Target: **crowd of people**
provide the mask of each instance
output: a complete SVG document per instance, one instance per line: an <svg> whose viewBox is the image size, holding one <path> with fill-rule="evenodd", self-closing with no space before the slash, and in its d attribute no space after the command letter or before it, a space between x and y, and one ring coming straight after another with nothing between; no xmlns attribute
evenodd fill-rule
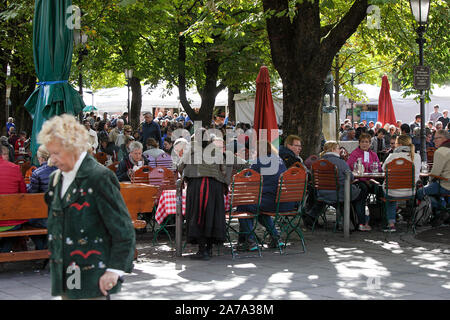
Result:
<svg viewBox="0 0 450 320"><path fill-rule="evenodd" d="M370 149L377 153L382 162L395 147L395 138L401 135L405 134L410 136L417 152L420 148L420 134L422 118L420 114L416 114L413 122L404 124L401 120L397 120L395 124L384 123L384 127L380 122L362 120L361 122L353 122L353 126L350 119L341 122L339 130L339 141L358 141L359 137L362 133L368 133L371 137ZM439 112L439 105L433 106L434 112L430 113L428 121L425 126L426 147L436 148L434 141L435 135L438 130L450 130L449 121L448 110L443 110L443 113Z"/></svg>
<svg viewBox="0 0 450 320"><path fill-rule="evenodd" d="M1 137L0 180L2 181L0 194L32 192L46 192L46 200L50 207L59 207L68 188L78 180L76 190L98 190L99 199L88 199L111 208L113 219L124 220L123 202L113 207L111 203L118 200L119 181L129 181L129 171L148 164L150 159L166 153L172 157L173 167L183 177L186 187L186 221L187 241L200 247L192 259L208 260L212 257L212 245L223 243L226 237L225 210L223 196L227 194L233 174L245 168L250 168L263 175L262 195L260 209L271 212L275 210L278 181L281 174L297 163L303 163L310 175L311 163L317 159L326 159L337 167L340 194L325 190L317 193L312 185L308 186L310 200L302 217L305 227L312 227L327 204L338 205L344 199L344 171L355 169L355 164L362 165L365 171L385 171L387 164L400 157L405 158L413 163L415 168L414 179L417 184L413 189L393 191L386 196L384 186L380 189L368 179L352 179L351 202L358 217L354 227L362 232L372 231L366 209L368 195L396 197L415 195L418 200L433 196L433 227L449 221L445 208L450 190L450 135L447 110L439 117L433 116L433 126L429 128L427 144L436 148L431 174L445 179L437 180L433 179L425 186L421 185L419 175L422 161L415 142L415 132L420 116L410 125L397 121L396 125L363 122L351 126L351 121L347 119L342 124L340 141L358 141L358 147L349 154L342 149L338 141L323 141L320 155L312 155L304 161L300 155L302 148L301 138L296 135L287 135L278 149L264 139L256 140L256 148L252 148L252 141L246 131L252 127L248 124L218 121L194 131L193 123L186 114L159 113L156 118L149 111L143 114L144 121L134 128L129 123L127 112L119 117L110 118L106 111L101 119L93 113L86 114L80 123L73 117L66 115L52 119L45 123L38 140L41 144L37 154L40 166L33 172L29 185L25 185L19 166L14 165L14 149L26 148L26 132L16 137L13 122L9 120L8 137ZM129 258L125 264L118 262L108 267L110 271L101 282L100 289L92 288L91 296L104 294L106 289L116 287L119 276L129 269ZM101 231L110 242L118 241L117 250L131 254L119 242L134 243L134 238L124 237L124 230L130 230L131 226L123 222L121 231L105 222ZM240 223L241 235L238 243L242 249L253 251L258 249L258 244L249 231L254 228L252 219L242 219ZM267 215L259 215L259 223L264 226L271 237L270 246L276 248L284 245L271 217ZM37 221L0 221L0 231L20 229L25 223L47 227L47 220L41 219ZM119 163L115 175L95 161L94 154L104 152ZM388 203L386 232L396 232L397 209L396 203ZM92 221L87 221L86 230L96 229L90 223L98 223L98 215L105 220L104 213L95 211L98 206L91 206ZM232 158L231 162L211 162L203 156L207 150L213 158L219 155ZM13 238L0 238L0 252L11 251ZM54 244L42 238L33 238L37 248L45 248ZM256 212L256 206L241 206L237 211ZM293 210L299 203L286 203L281 210ZM188 134L182 137L172 135L178 129L184 129ZM194 144L199 144L201 157L195 161L198 156ZM78 296L55 290L71 299ZM86 169L95 172L92 177L88 177ZM275 171L264 173L269 165ZM238 132L231 140L226 136ZM49 229L59 228L57 223L52 225ZM102 277L103 271L98 273L98 277ZM102 247L106 251L114 249Z"/></svg>

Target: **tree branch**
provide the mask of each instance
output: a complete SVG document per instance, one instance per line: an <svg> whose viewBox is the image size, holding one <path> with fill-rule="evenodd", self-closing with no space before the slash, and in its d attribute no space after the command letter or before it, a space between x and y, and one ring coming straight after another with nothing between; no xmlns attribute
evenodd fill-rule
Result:
<svg viewBox="0 0 450 320"><path fill-rule="evenodd" d="M331 24L324 26L321 27L321 38L325 37L331 30L335 27L336 23L332 23L334 24Z"/></svg>
<svg viewBox="0 0 450 320"><path fill-rule="evenodd" d="M139 34L140 38L141 38L146 41L153 53L155 53L154 58L155 56L155 58L161 66L163 68L165 67L164 62L156 53L156 51L153 45L149 39L140 33ZM176 79L169 73L167 75L172 83L177 83Z"/></svg>
<svg viewBox="0 0 450 320"><path fill-rule="evenodd" d="M356 31L359 25L367 15L366 11L368 7L368 0L356 0L350 9L334 28L329 32L328 36L324 38L321 44L321 52L319 56L323 59L329 59L335 56L340 49L345 43L350 36ZM329 65L328 61L321 61L321 65Z"/></svg>

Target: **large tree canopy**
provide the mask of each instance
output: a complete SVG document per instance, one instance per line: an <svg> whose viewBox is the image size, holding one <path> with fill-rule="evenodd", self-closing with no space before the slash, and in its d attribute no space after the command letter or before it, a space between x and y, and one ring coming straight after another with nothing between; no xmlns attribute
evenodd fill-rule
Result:
<svg viewBox="0 0 450 320"><path fill-rule="evenodd" d="M225 0L221 1L207 0L73 0L73 4L79 6L82 12L81 27L88 37L86 56L78 65L78 47L74 51L74 59L70 81L76 86L81 71L85 86L94 89L125 85L124 68L135 69L132 85L132 117L137 124L140 108L141 83L156 85L163 80L170 88L177 88L181 103L192 118L211 119L212 109L217 93L226 86L232 92L252 89L260 66L265 63L271 69L272 83L276 84L279 76L283 85L284 113L283 128L285 134L295 133L303 137L303 155L317 153L320 143L322 85L327 73L332 69L336 82L336 89L351 99L361 94L350 85L348 69L355 67L357 73L356 82L378 83L384 73L388 74L397 88L413 94L413 66L418 63L418 46L416 42L416 26L407 0ZM18 122L26 122L20 97L30 95L25 92L33 88L35 78L31 46L32 36L31 20L34 1L30 0L0 1L0 126L4 127L7 115L16 116ZM424 50L425 62L432 70L432 84L448 83L449 75L448 3L444 0L432 0ZM195 114L184 93L190 88L196 88L203 100L200 115ZM12 108L6 114L6 86L11 86ZM6 75L8 65L12 73Z"/></svg>

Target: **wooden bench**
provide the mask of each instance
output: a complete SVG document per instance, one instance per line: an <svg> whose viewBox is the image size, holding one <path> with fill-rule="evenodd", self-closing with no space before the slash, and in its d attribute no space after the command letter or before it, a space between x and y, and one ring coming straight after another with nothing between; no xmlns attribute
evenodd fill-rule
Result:
<svg viewBox="0 0 450 320"><path fill-rule="evenodd" d="M0 214L0 220L25 220L48 217L48 210L47 205L44 200L44 193L35 193L25 194L16 194L0 195L0 201L1 205ZM121 193L126 204L135 229L140 229L145 228L146 222L138 219L138 213L151 211L153 208L155 195L158 191L158 187L148 185L135 184L127 186L121 186ZM25 251L4 253L0 253L0 262L11 262L41 259L49 259L49 254L48 250L34 250L30 251ZM37 235L47 235L47 228L35 228L28 226L23 226L20 230L0 232L0 237L25 237Z"/></svg>

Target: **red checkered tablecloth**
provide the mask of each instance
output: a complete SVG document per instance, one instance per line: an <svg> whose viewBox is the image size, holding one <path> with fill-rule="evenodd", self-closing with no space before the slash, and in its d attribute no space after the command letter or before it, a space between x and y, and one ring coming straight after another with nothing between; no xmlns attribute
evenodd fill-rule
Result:
<svg viewBox="0 0 450 320"><path fill-rule="evenodd" d="M176 214L176 190L164 190L160 196L158 205L157 210L155 214L155 219L160 225L168 215L172 214ZM187 191L183 190L182 197L182 214L185 215L186 201L186 192ZM224 196L225 210L229 210L229 193L228 196Z"/></svg>

